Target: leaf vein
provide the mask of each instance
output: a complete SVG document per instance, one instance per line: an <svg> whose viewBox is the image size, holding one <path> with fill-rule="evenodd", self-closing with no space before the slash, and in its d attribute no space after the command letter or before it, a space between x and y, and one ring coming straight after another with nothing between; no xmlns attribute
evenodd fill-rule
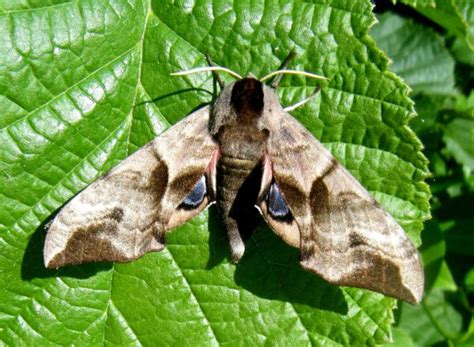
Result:
<svg viewBox="0 0 474 347"><path fill-rule="evenodd" d="M36 107L26 114L17 119L3 127L2 129L7 129L19 122L30 116L37 111L46 107L61 97L65 95L70 91L77 87L82 83L86 81L90 78L96 73L105 68L117 62L122 58L132 51L132 50L136 48L136 43L129 49L128 49L121 54L115 58L104 64L99 67L80 80L74 83L60 93L51 98L47 102Z"/></svg>
<svg viewBox="0 0 474 347"><path fill-rule="evenodd" d="M211 324L205 313L205 312L197 297L197 296L194 292L191 285L184 272L180 267L169 246L168 248L168 252L176 265L176 267L180 273L183 280L189 289L191 294L196 302L209 328L216 343L219 344L219 341L215 332L213 329Z"/></svg>

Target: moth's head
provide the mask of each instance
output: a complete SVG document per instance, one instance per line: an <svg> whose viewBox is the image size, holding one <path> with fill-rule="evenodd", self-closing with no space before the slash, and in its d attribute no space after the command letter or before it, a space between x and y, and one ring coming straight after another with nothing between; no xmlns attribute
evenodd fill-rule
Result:
<svg viewBox="0 0 474 347"><path fill-rule="evenodd" d="M261 115L264 107L264 91L262 82L252 77L247 77L234 82L232 86L230 102L231 106L237 114L237 116L252 117L257 117Z"/></svg>
<svg viewBox="0 0 474 347"><path fill-rule="evenodd" d="M221 127L239 121L249 122L256 120L267 113L277 112L282 108L277 97L273 91L277 84L273 82L271 87L264 84L264 82L277 75L284 74L296 74L318 79L327 79L323 77L302 71L288 70L277 70L259 79L252 75L246 77L242 77L238 74L226 68L218 66L209 66L173 73L174 76L181 76L199 72L220 71L225 72L236 78L236 82L224 86L218 77L217 79L223 89L216 101L212 106L212 112L210 121L209 130L213 135L217 133Z"/></svg>
<svg viewBox="0 0 474 347"><path fill-rule="evenodd" d="M222 90L216 101L212 106L212 110L209 129L212 134L217 134L221 127L241 122L248 123L255 123L258 128L259 119L266 114L282 109L280 105L277 97L271 87L267 86L261 81L252 76L247 76L225 86Z"/></svg>

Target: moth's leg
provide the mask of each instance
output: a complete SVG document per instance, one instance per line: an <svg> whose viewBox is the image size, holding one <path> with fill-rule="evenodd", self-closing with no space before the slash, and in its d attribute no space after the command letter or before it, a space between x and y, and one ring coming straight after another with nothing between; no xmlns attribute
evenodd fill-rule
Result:
<svg viewBox="0 0 474 347"><path fill-rule="evenodd" d="M220 88L223 89L225 85L216 71L214 71L212 72L215 79L219 85ZM206 59L210 67L216 66L213 62L212 60L208 54L206 54Z"/></svg>
<svg viewBox="0 0 474 347"><path fill-rule="evenodd" d="M311 94L311 95L293 105L289 106L284 108L284 111L289 112L303 105L309 101L319 92L321 88L320 86L316 86L314 90Z"/></svg>
<svg viewBox="0 0 474 347"><path fill-rule="evenodd" d="M285 60L279 69L280 70L286 70L291 62L295 57L296 56L296 52L294 48L290 51L290 52ZM277 88L283 76L284 75L280 74L276 76L271 85L272 88L275 89Z"/></svg>

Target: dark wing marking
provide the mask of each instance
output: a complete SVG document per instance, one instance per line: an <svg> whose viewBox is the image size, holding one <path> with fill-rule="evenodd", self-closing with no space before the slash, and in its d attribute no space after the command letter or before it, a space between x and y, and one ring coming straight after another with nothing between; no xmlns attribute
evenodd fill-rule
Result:
<svg viewBox="0 0 474 347"><path fill-rule="evenodd" d="M164 246L164 232L183 223L206 207L209 202L209 195L195 189L198 182L211 182L210 187L204 187L206 191L215 189L215 171L209 167L217 148L216 144L208 133L209 107L205 107L193 113L126 159L102 178L93 183L71 200L58 214L49 228L44 247L44 260L47 267L58 267L67 264L76 264L88 261L129 261L137 258L150 251L161 251ZM183 208L182 203L187 204L189 199L194 205Z"/></svg>
<svg viewBox="0 0 474 347"><path fill-rule="evenodd" d="M268 203L261 198L260 208L265 218L278 235L291 245L299 247L301 252L301 263L304 268L316 273L331 283L366 288L413 303L420 302L423 291L424 279L419 254L400 226L368 193L301 124L288 114L282 111L272 113L271 118L263 119L264 126L271 130L267 151L268 162L265 166L264 175L266 182L262 182L261 192L268 190L268 183L272 179L277 182L282 194L295 219L289 224L278 220L268 213Z"/></svg>

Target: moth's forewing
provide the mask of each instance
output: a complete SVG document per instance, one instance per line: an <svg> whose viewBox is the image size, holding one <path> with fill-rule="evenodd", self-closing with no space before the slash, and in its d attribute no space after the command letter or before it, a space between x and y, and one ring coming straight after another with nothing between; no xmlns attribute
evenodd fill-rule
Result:
<svg viewBox="0 0 474 347"><path fill-rule="evenodd" d="M102 178L93 183L71 200L57 215L48 230L44 250L44 259L46 267L54 268L68 264L77 264L89 261L114 261L121 262L133 260L150 251L160 251L164 246L164 232L176 226L182 224L205 208L210 201L207 194L194 206L184 206L183 202L204 175L210 181L214 180L209 165L217 146L207 130L209 119L209 107L205 107L190 115L126 159Z"/></svg>

